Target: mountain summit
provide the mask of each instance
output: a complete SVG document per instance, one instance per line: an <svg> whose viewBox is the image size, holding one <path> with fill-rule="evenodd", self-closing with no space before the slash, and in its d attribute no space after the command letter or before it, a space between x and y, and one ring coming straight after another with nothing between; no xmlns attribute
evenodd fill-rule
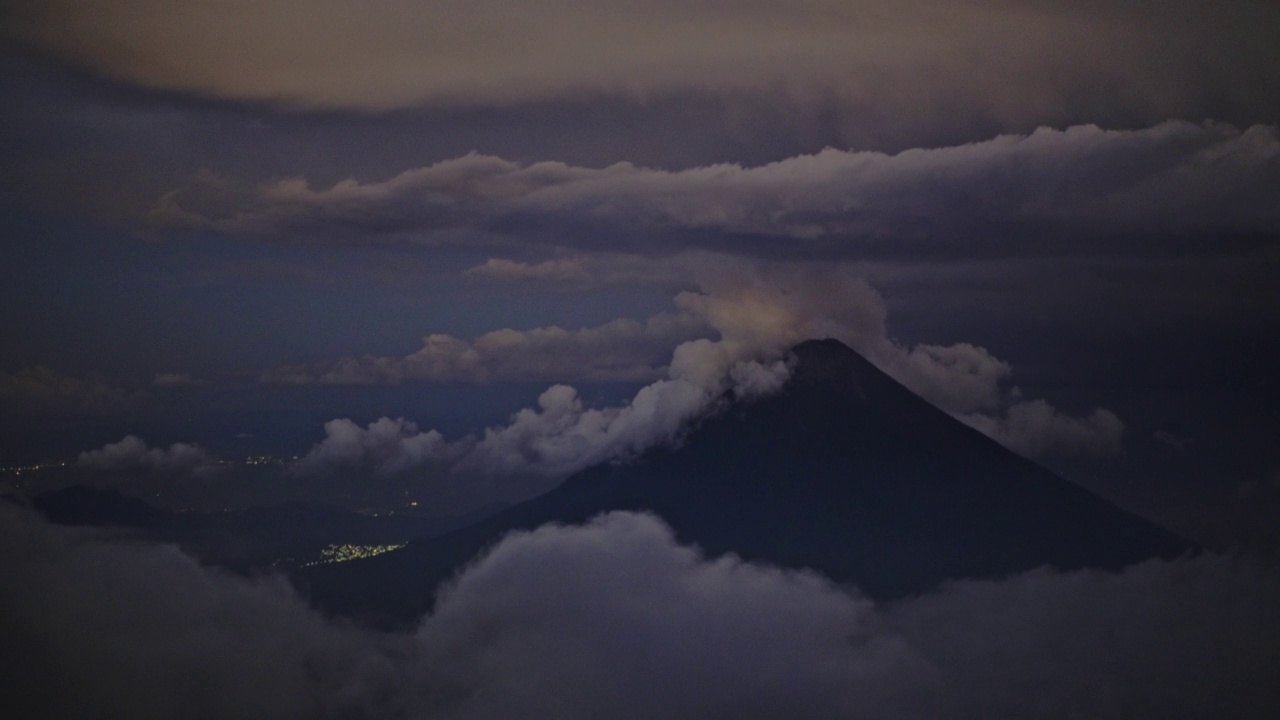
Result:
<svg viewBox="0 0 1280 720"><path fill-rule="evenodd" d="M629 463L606 463L579 472L553 490L461 530L371 559L316 568L301 578L316 602L328 610L377 622L405 622L429 609L437 585L505 533L551 522L578 523L610 510L652 511L670 524L681 542L696 544L711 556L727 553L791 568L811 568L838 582L853 584L875 599L890 599L927 591L949 579L1000 576L1044 565L1067 569L1088 567L1115 570L1150 557L1178 555L1190 548L1185 542L1014 453L921 399L837 340L813 340L792 348L792 375L778 394L735 405L693 430L679 447L654 451Z"/></svg>

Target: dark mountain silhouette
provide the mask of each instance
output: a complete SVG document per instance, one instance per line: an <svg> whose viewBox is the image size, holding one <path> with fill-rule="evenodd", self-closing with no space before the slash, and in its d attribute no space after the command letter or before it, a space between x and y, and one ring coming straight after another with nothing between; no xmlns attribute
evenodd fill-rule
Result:
<svg viewBox="0 0 1280 720"><path fill-rule="evenodd" d="M203 562L246 573L273 567L288 567L319 559L321 549L332 544L399 544L413 538L430 537L465 527L506 507L501 504L491 504L464 515L428 517L407 514L370 516L313 502L300 502L257 508L216 512L165 510L111 488L76 485L23 498L15 497L13 502L31 507L52 523L62 525L113 527L131 530L136 537L158 542L174 543Z"/></svg>
<svg viewBox="0 0 1280 720"><path fill-rule="evenodd" d="M890 599L926 591L948 579L1001 576L1043 565L1118 569L1150 557L1181 555L1189 544L1017 455L916 396L839 341L806 341L793 349L793 375L778 394L747 404L737 404L693 430L678 448L660 450L626 464L602 464L572 476L555 489L466 528L374 558L311 569L299 579L318 606L382 626L408 622L430 608L436 587L505 533L551 522L578 523L609 510L649 510L671 524L681 542L695 543L711 555L730 553L791 568L812 568L837 581L854 584L873 598Z"/></svg>
<svg viewBox="0 0 1280 720"><path fill-rule="evenodd" d="M51 522L64 525L105 526L150 530L157 528L166 522L168 514L139 499L110 488L102 488L79 485L33 495L28 504Z"/></svg>
<svg viewBox="0 0 1280 720"><path fill-rule="evenodd" d="M202 561L245 572L268 567L288 568L318 559L321 549L332 544L355 544L368 545L399 544L413 538L431 537L467 526L505 506L495 504L461 516L428 517L405 514L370 516L313 502L298 502L266 507L222 512L203 512L187 511L173 514L169 522L162 526L159 539L175 542Z"/></svg>

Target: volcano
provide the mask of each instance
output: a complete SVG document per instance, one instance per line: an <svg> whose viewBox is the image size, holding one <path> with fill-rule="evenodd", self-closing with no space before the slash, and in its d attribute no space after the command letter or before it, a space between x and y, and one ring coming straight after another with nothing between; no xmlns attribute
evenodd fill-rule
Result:
<svg viewBox="0 0 1280 720"><path fill-rule="evenodd" d="M727 553L788 568L807 568L857 588L874 599L890 600L928 591L951 579L999 577L1037 567L1119 569L1152 557L1172 557L1192 549L1187 542L1021 457L918 397L848 347L835 340L813 340L798 345L790 352L791 376L778 393L749 402L735 402L691 431L679 446L657 450L626 463L606 463L579 472L548 493L513 506L474 525L373 558L312 568L298 579L314 602L330 612L385 626L408 623L431 608L436 588L507 532L553 523L574 524L611 510L648 511L666 520L682 543L695 544L711 557Z"/></svg>

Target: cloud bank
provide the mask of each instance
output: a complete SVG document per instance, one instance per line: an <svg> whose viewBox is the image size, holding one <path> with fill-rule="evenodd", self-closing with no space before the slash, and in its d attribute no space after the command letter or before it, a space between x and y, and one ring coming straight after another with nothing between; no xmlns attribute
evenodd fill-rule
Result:
<svg viewBox="0 0 1280 720"><path fill-rule="evenodd" d="M1280 575L1256 562L1219 556L1143 563L1118 574L1039 570L997 581L959 582L930 595L882 607L811 574L704 555L675 541L669 528L652 516L615 512L578 527L548 527L509 536L460 575L413 634L383 635L320 618L276 578L234 578L202 567L173 548L138 545L48 526L0 507L0 537L3 541L0 634L17 663L0 680L7 697L43 717L168 717L569 718L732 717L877 718L1270 717L1280 706L1280 692L1271 681L1280 640Z"/></svg>
<svg viewBox="0 0 1280 720"><path fill-rule="evenodd" d="M358 242L385 241L496 247L518 237L525 244L650 255L698 249L778 259L942 259L1062 256L1157 257L1224 254L1263 246L1280 232L1280 136L1274 126L1256 125L1243 131L1227 125L1168 122L1141 130L1105 130L1093 125L1004 136L965 145L888 154L830 149L755 167L726 164L669 172L621 163L597 170L548 161L525 165L475 153L375 182L348 180L318 190L300 178L207 198L197 189L171 194L151 215L158 222L273 240ZM492 262L476 271L498 276L571 274L581 269L562 265L519 266Z"/></svg>
<svg viewBox="0 0 1280 720"><path fill-rule="evenodd" d="M176 13L162 0L53 1L38 4L8 2L4 37L97 72L143 86L300 107L387 109L425 104L507 103L600 92L642 97L673 91L780 91L800 102L833 99L842 107L899 117L960 111L1009 123L1083 108L1098 113L1118 109L1140 118L1202 115L1208 107L1262 111L1276 107L1265 100L1279 79L1280 54L1272 41L1280 21L1274 6L1249 2L1179 5L1142 0L1064 5L1046 0L954 4L940 1L815 0L724 5L713 0L573 1L554 5L503 0L435 2L427 6L407 0L372 0L356 8L337 0L252 2L248 0L197 0Z"/></svg>

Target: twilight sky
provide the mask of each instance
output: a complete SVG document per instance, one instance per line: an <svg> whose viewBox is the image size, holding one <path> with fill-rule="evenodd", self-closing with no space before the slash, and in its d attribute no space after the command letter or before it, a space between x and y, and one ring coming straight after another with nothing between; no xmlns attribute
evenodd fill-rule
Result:
<svg viewBox="0 0 1280 720"><path fill-rule="evenodd" d="M305 457L282 483L349 498L407 489L444 510L541 491L576 468L670 438L719 391L765 391L786 371L773 364L787 346L812 336L837 336L953 415L1111 499L1189 530L1275 524L1280 498L1280 116L1280 7L1268 2L939 2L507 1L88 0L26 3L0 2L0 224L6 282L0 285L0 465L66 459L87 472L130 471L171 501L252 502L260 486L216 472L215 460L259 453Z"/></svg>

